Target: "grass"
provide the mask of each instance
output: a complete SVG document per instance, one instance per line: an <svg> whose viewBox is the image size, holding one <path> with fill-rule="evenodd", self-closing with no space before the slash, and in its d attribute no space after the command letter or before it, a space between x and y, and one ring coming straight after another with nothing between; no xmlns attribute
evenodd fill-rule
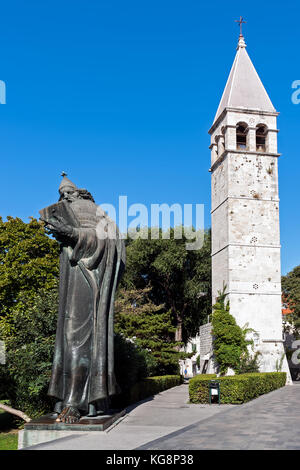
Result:
<svg viewBox="0 0 300 470"><path fill-rule="evenodd" d="M11 430L13 431L5 432L0 432L0 450L17 450L18 448L18 431L16 430Z"/></svg>
<svg viewBox="0 0 300 470"><path fill-rule="evenodd" d="M10 414L0 409L0 450L16 450L18 447L18 431L15 427L14 422L14 417Z"/></svg>

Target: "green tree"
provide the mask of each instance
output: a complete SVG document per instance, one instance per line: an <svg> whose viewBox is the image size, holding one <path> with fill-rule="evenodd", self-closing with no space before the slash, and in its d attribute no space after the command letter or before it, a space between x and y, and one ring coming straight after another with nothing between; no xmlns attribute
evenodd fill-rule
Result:
<svg viewBox="0 0 300 470"><path fill-rule="evenodd" d="M186 354L178 351L179 347L183 344L174 340L176 328L172 325L170 311L166 311L163 305L155 305L148 296L151 292L151 288L139 289L129 290L121 289L118 296L115 307L115 331L122 334L126 338L132 339L137 346L149 352L154 359L155 363L152 367L152 375L178 374L178 360Z"/></svg>
<svg viewBox="0 0 300 470"><path fill-rule="evenodd" d="M12 406L25 412L31 417L37 416L51 409L52 400L47 396L47 392L50 379L55 340L57 317L58 293L57 284L50 289L41 289L36 293L34 298L27 296L27 292L18 296L18 304L6 315L0 321L0 336L5 343L6 349L6 364L0 367L0 397L9 399Z"/></svg>
<svg viewBox="0 0 300 470"><path fill-rule="evenodd" d="M143 289L150 286L149 299L156 305L164 304L165 312L170 311L173 324L176 328L176 341L186 341L191 337L195 336L200 326L211 312L211 260L210 231L205 232L203 247L199 250L186 250L186 243L190 241L184 236L180 239L174 238L174 230L170 229L170 239L162 239L162 230L158 231L161 238L157 239L143 239L129 240L127 248L127 261L125 273L121 285L126 289Z"/></svg>
<svg viewBox="0 0 300 470"><path fill-rule="evenodd" d="M294 268L291 272L284 276L282 276L282 288L284 299L288 303L290 308L294 312L290 316L296 330L300 330L300 265Z"/></svg>
<svg viewBox="0 0 300 470"><path fill-rule="evenodd" d="M6 351L6 364L0 366L0 397L9 399L13 407L20 408L32 416L50 408L50 399L45 395L51 372L51 365L55 338L57 307L57 290L59 270L59 246L57 242L49 237L44 229L44 225L33 218L27 224L19 218L8 217L6 223L0 217L0 340L5 341Z"/></svg>
<svg viewBox="0 0 300 470"><path fill-rule="evenodd" d="M226 290L226 286L224 286L223 291L218 293L219 294L213 307L212 322L212 328L214 352L215 359L218 365L221 375L225 375L229 367L238 372L250 366L254 367L254 365L249 363L249 355L248 346L253 344L253 340L247 340L247 334L253 330L247 327L247 325L243 328L237 325L235 318L230 313L230 308L229 303L226 299L227 295ZM257 356L255 358L255 363L256 365Z"/></svg>
<svg viewBox="0 0 300 470"><path fill-rule="evenodd" d="M5 315L18 305L24 304L24 298L33 300L36 294L37 290L41 288L50 289L55 285L59 270L59 264L58 259L59 247L57 242L47 236L43 224L32 218L29 223L25 223L19 218L8 217L6 223L0 217L0 318Z"/></svg>

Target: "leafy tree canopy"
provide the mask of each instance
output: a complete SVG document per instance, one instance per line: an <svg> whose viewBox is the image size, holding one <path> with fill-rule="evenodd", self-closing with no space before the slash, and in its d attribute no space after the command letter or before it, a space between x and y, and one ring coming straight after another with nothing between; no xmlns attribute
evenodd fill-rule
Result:
<svg viewBox="0 0 300 470"><path fill-rule="evenodd" d="M150 288L127 290L121 289L115 307L116 316L115 327L116 332L123 334L124 338L129 338L133 340L135 344L151 353L155 361L156 366L151 375L178 374L178 361L184 353L177 352L182 343L174 341L174 337L176 328L172 325L170 311L166 311L163 305L155 305L149 298Z"/></svg>
<svg viewBox="0 0 300 470"><path fill-rule="evenodd" d="M291 318L296 329L299 330L300 328L300 265L297 266L290 272L286 275L282 277L282 290L286 301L289 305L289 308L294 311L291 315Z"/></svg>
<svg viewBox="0 0 300 470"><path fill-rule="evenodd" d="M183 236L180 240L175 238L173 228L170 232L170 239L163 239L161 229L159 239L143 239L129 240L127 248L127 261L125 273L121 284L126 290L150 287L149 298L156 306L164 305L165 311L170 311L173 324L176 328L176 340L185 342L191 337L195 336L200 326L211 312L211 284L210 231L204 233L204 246L199 250L186 250L186 243L190 241Z"/></svg>
<svg viewBox="0 0 300 470"><path fill-rule="evenodd" d="M34 299L36 291L41 288L50 289L55 285L56 279L58 277L59 267L58 259L59 247L57 242L47 236L43 224L32 218L29 223L25 223L19 218L8 217L6 223L0 217L0 317L6 314L17 305L24 302L24 297Z"/></svg>

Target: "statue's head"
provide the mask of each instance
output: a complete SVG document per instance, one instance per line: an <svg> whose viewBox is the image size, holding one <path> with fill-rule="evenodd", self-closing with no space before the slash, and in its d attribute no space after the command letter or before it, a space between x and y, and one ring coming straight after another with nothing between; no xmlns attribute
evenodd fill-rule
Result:
<svg viewBox="0 0 300 470"><path fill-rule="evenodd" d="M60 184L59 188L60 200L70 200L78 198L78 189L74 183L72 182L67 178L65 173L62 173L63 178Z"/></svg>
<svg viewBox="0 0 300 470"><path fill-rule="evenodd" d="M94 200L91 194L85 189L80 189L71 181L66 177L66 173L62 173L63 178L60 184L59 188L59 192L60 196L59 200L66 200L70 202L71 202L76 199L88 199L94 202Z"/></svg>

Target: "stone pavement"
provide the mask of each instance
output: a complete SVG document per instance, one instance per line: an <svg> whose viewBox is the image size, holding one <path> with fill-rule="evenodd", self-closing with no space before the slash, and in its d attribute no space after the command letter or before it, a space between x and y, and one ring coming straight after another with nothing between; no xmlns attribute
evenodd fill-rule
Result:
<svg viewBox="0 0 300 470"><path fill-rule="evenodd" d="M260 397L243 405L238 405L224 412L217 414L204 422L194 424L169 435L151 442L139 447L139 449L171 450L196 450L200 449L225 450L283 450L300 449L300 383L285 387Z"/></svg>
<svg viewBox="0 0 300 470"><path fill-rule="evenodd" d="M105 431L99 432L95 431L91 432L71 432L67 437L65 431L62 438L61 438L26 448L31 450L36 449L51 449L58 450L79 449L122 450L130 450L169 434L189 425L208 419L225 409L233 408L233 405L198 405L188 404L189 397L188 392L188 384L184 384L160 393L152 398L143 401L128 408L128 413L118 423Z"/></svg>
<svg viewBox="0 0 300 470"><path fill-rule="evenodd" d="M83 449L120 450L129 449L180 450L227 449L300 449L300 384L285 387L258 398L244 405L200 405L188 404L188 385L184 384L161 393L131 408L126 416L116 425L105 432L89 432L63 438L50 442L30 447L30 449L52 449L56 450L69 449Z"/></svg>

